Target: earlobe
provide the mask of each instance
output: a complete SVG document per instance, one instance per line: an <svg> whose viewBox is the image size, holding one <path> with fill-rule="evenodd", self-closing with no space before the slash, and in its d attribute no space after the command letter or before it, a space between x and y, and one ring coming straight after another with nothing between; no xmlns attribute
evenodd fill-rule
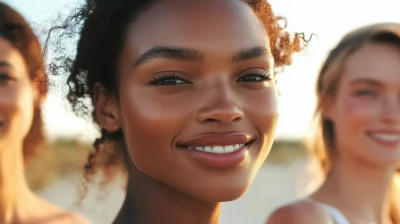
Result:
<svg viewBox="0 0 400 224"><path fill-rule="evenodd" d="M99 123L100 127L110 132L114 132L120 130L119 115L119 110L116 99L115 95L109 92L104 86L97 82L94 86L94 90L93 99L95 108L94 111L95 120Z"/></svg>
<svg viewBox="0 0 400 224"><path fill-rule="evenodd" d="M42 95L40 91L40 87L39 85L37 86L33 86L33 99L34 105L35 107L39 107L44 103L45 97L43 96Z"/></svg>

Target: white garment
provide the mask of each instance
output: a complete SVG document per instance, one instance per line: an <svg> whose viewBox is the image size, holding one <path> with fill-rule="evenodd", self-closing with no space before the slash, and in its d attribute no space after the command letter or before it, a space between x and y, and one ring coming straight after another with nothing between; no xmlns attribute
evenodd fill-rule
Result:
<svg viewBox="0 0 400 224"><path fill-rule="evenodd" d="M348 220L337 208L333 207L333 206L318 202L313 202L315 203L322 208L325 212L331 216L334 222L334 224L350 224L350 222Z"/></svg>

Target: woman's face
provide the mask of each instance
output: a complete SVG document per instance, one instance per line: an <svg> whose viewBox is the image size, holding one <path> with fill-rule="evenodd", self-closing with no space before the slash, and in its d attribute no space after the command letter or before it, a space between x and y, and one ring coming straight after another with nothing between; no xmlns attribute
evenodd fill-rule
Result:
<svg viewBox="0 0 400 224"><path fill-rule="evenodd" d="M138 17L129 29L130 33L119 64L120 85L119 100L119 123L123 131L130 157L138 170L151 178L187 195L201 200L213 202L226 201L237 199L245 192L269 153L273 139L278 116L277 90L273 73L273 60L266 31L250 7L245 2L234 0L170 0L157 3Z"/></svg>
<svg viewBox="0 0 400 224"><path fill-rule="evenodd" d="M400 160L400 47L392 44L374 43L370 43L363 46L348 58L345 64L344 73L340 81L336 98L329 114L334 123L335 129L335 135L337 147L342 158L355 158L359 161L363 161L374 166L385 167L396 167Z"/></svg>
<svg viewBox="0 0 400 224"><path fill-rule="evenodd" d="M22 56L11 44L8 40L0 37L0 144L0 148L6 148L17 143L20 143L22 148L23 140L26 136L32 124L34 104L35 95L37 95L29 78L26 64Z"/></svg>

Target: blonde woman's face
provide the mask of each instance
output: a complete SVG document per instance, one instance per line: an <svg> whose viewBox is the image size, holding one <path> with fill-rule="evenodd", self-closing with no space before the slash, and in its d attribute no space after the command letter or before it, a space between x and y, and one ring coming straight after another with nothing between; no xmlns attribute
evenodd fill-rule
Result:
<svg viewBox="0 0 400 224"><path fill-rule="evenodd" d="M380 167L397 166L400 161L400 47L394 45L379 43L368 43L347 58L345 63L343 76L340 79L335 99L331 101L325 110L326 116L333 121L335 129L335 135L336 147L339 152L341 158L351 159L355 162L366 162L369 164Z"/></svg>

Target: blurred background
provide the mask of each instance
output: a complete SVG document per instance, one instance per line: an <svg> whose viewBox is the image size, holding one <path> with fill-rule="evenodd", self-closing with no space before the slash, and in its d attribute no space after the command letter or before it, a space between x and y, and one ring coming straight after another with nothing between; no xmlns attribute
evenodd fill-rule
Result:
<svg viewBox="0 0 400 224"><path fill-rule="evenodd" d="M303 196L307 193L309 183L318 183L318 177L313 175L313 165L301 143L304 136L307 132L315 104L314 89L316 76L320 67L328 52L339 40L347 32L360 26L378 22L400 22L400 1L394 0L349 1L343 0L329 1L325 0L270 0L276 14L287 17L289 31L298 32L304 32L308 37L312 32L318 36L312 40L307 52L295 57L292 66L286 68L279 78L279 87L282 94L280 104L281 117L279 123L275 142L271 153L248 192L239 201L224 203L220 224L262 223L270 213L279 206ZM52 149L49 154L40 158L31 165L28 170L28 176L30 184L41 196L58 205L68 209L74 209L74 204L77 200L77 188L76 184L82 172L82 167L91 148L91 143L98 134L97 129L88 121L75 117L64 98L65 79L60 78L51 80L57 84L51 90L44 106L44 114L48 135L51 140ZM28 19L37 30L38 34L45 31L58 12L67 13L80 2L76 0L42 0L38 1L24 0L6 0L4 1L14 7ZM90 219L97 224L110 223L121 205L124 195L122 182L118 182L105 191L91 192L81 209L77 211Z"/></svg>

